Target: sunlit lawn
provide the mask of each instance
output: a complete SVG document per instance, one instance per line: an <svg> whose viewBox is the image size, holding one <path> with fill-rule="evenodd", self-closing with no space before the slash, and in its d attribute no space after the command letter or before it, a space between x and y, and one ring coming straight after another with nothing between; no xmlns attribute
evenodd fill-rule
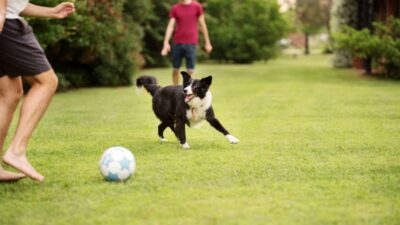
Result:
<svg viewBox="0 0 400 225"><path fill-rule="evenodd" d="M0 225L48 225L133 224L187 225L192 224L305 224L400 224L400 83L364 77L353 71L331 69L328 56L312 56L311 57L285 58L252 65L199 65L198 76L211 74L215 76L212 88L214 109L218 118L242 143L232 146L222 135L205 123L201 129L189 129L187 135L191 150L183 151L171 132L166 131L168 143L159 143L156 134L158 122L151 109L151 98L147 93L137 94L134 87L118 88L97 88L77 90L57 95L30 143L29 157L38 170L46 175L46 182L39 184L27 179L13 184L0 184ZM98 169L98 161L104 149L115 144L130 148L138 160L136 174L127 183L108 183L103 180ZM157 69L140 72L157 76L163 86L170 82L170 69Z"/></svg>

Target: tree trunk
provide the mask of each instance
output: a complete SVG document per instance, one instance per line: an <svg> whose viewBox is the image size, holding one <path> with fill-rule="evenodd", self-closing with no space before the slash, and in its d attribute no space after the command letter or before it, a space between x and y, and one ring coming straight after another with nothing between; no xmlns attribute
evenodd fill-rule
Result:
<svg viewBox="0 0 400 225"><path fill-rule="evenodd" d="M368 28L372 33L373 29L374 9L373 10L374 4L374 0L358 0L358 5L359 9L358 14L358 27L356 27L360 30L366 28ZM364 69L366 74L372 74L372 60L371 56L367 56L367 58L363 61Z"/></svg>
<svg viewBox="0 0 400 225"><path fill-rule="evenodd" d="M364 65L365 73L369 75L373 74L372 73L372 58L369 56L363 61Z"/></svg>
<svg viewBox="0 0 400 225"><path fill-rule="evenodd" d="M307 32L304 33L305 37L305 50L304 54L307 55L311 54L310 53L309 44L309 33Z"/></svg>

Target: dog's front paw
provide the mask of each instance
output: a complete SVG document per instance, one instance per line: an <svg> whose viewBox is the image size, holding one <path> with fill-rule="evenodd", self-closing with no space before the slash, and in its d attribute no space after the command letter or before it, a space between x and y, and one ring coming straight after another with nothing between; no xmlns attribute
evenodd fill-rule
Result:
<svg viewBox="0 0 400 225"><path fill-rule="evenodd" d="M231 144L238 144L239 142L239 140L232 135L231 134L227 134L229 135L226 135L226 137Z"/></svg>
<svg viewBox="0 0 400 225"><path fill-rule="evenodd" d="M182 143L182 148L185 149L189 149L190 147L188 143L184 143L183 145Z"/></svg>

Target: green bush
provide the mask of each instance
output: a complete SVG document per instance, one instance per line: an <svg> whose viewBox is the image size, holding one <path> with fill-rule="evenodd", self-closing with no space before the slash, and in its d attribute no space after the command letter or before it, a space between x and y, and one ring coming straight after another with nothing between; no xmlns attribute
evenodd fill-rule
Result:
<svg viewBox="0 0 400 225"><path fill-rule="evenodd" d="M71 87L130 85L136 61L144 57L147 66L167 66L170 61L169 57L161 57L160 53L167 24L169 9L179 0L102 0L101 2L90 0L75 1L77 12L69 18L62 20L54 20L39 18L28 18L51 63L62 81L60 89ZM266 59L273 57L277 49L276 43L283 35L285 28L285 22L278 10L278 5L272 1L246 0L242 1L232 0L210 0L200 2L204 3L211 38L214 48L211 58L221 61L226 61L238 63L249 63L255 60ZM31 3L47 6L55 6L62 0L32 0ZM207 57L202 52L198 51L199 59Z"/></svg>
<svg viewBox="0 0 400 225"><path fill-rule="evenodd" d="M279 11L277 3L270 1L246 0L242 1L232 0L210 0L206 1L202 1L206 14L206 20L209 28L210 38L213 45L214 49L210 56L211 59L228 62L241 63L249 63L256 60L267 59L273 57L276 53L277 48L276 43L283 35L285 30L286 24ZM164 66L169 64L169 57L160 57L160 52L162 48L165 31L169 19L168 13L172 5L178 2L177 0L170 0L162 1L152 0L152 11L153 13L143 25L145 31L143 53L146 60L146 66ZM198 51L199 60L207 58L203 51ZM200 44L203 45L202 36L200 33Z"/></svg>
<svg viewBox="0 0 400 225"><path fill-rule="evenodd" d="M387 25L380 22L375 22L373 26L374 33L367 29L359 30L349 27L345 27L342 32L335 34L336 48L339 49L347 49L355 55L361 58L371 57L373 60L378 71L382 74L389 77L400 79L400 19L392 18L389 19Z"/></svg>
<svg viewBox="0 0 400 225"><path fill-rule="evenodd" d="M343 27L348 26L356 28L357 23L358 1L350 0L338 0L334 2L332 19L332 23L331 25L334 32L338 32L342 31ZM334 50L335 54L333 60L333 66L337 68L348 68L352 66L352 55L348 50L344 49L338 49Z"/></svg>
<svg viewBox="0 0 400 225"><path fill-rule="evenodd" d="M146 66L149 67L165 66L169 65L170 60L169 57L162 57L160 53L163 46L163 43L165 32L169 18L168 14L172 5L178 2L177 0L165 0L161 1L157 0L151 0L151 10L146 16L147 20L142 23L142 26L144 30L143 48L142 53L144 58L146 62Z"/></svg>
<svg viewBox="0 0 400 225"><path fill-rule="evenodd" d="M73 87L90 86L112 86L127 85L131 84L131 79L134 69L134 55L140 51L140 41L143 35L143 31L139 23L134 20L141 16L134 17L131 15L140 15L145 5L140 6L138 2L147 2L146 0L138 1L106 0L96 5L94 1L86 0L82 0L75 3L77 11L74 15L64 20L35 19L29 19L41 44L44 48L55 70L62 73L65 81ZM33 3L40 5L56 6L60 1L53 0L34 0ZM138 7L131 7L134 1ZM124 10L129 11L129 15L124 14Z"/></svg>
<svg viewBox="0 0 400 225"><path fill-rule="evenodd" d="M272 58L277 53L277 41L282 38L285 32L286 25L285 21L280 13L277 3L270 1L246 0L239 1L235 0L209 0L207 5L208 21L211 39L213 44L214 50L210 57L213 59L237 63L250 63L256 60L264 60Z"/></svg>

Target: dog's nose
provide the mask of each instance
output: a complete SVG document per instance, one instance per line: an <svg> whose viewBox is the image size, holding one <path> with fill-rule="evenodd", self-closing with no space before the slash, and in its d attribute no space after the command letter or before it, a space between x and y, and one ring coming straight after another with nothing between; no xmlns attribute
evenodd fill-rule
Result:
<svg viewBox="0 0 400 225"><path fill-rule="evenodd" d="M187 89L183 89L183 91L186 95L187 93Z"/></svg>

